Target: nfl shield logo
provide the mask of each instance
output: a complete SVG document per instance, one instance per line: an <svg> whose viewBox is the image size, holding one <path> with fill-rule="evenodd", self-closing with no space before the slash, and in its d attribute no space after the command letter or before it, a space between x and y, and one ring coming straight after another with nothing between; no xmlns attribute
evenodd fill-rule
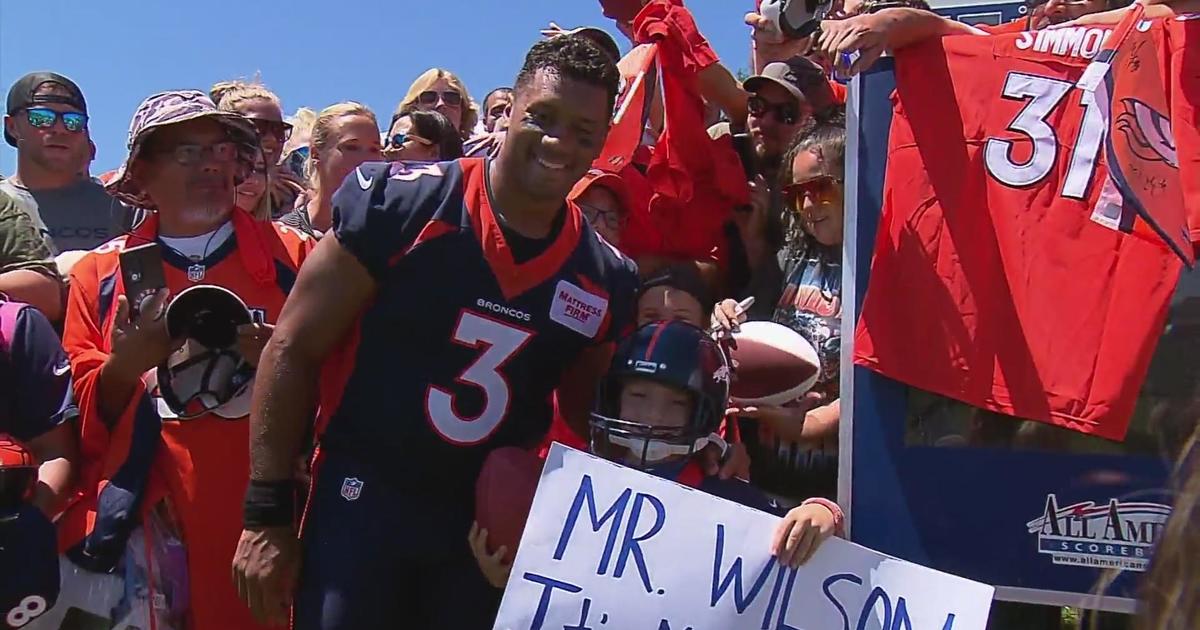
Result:
<svg viewBox="0 0 1200 630"><path fill-rule="evenodd" d="M340 492L341 496L348 501L355 501L360 497L364 483L360 479L349 477L344 479Z"/></svg>
<svg viewBox="0 0 1200 630"><path fill-rule="evenodd" d="M196 264L198 265L190 265L187 270L187 275L190 282L198 282L203 279L206 271L205 266Z"/></svg>

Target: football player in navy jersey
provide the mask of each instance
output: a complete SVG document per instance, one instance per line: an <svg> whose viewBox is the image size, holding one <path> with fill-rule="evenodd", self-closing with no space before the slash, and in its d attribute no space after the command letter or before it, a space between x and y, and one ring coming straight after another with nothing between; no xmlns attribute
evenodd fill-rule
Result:
<svg viewBox="0 0 1200 630"><path fill-rule="evenodd" d="M553 391L565 418L584 434L596 385L607 367L615 337L632 324L637 280L636 267L597 236L566 196L603 148L618 86L618 72L610 57L585 38L561 37L535 44L515 81L512 119L502 151L494 160L466 159L404 170L388 164L364 164L349 176L335 196L334 238L324 239L304 266L260 363L251 414L251 483L245 501L245 528L234 561L234 575L243 598L260 619L286 621L290 600L295 628L491 628L499 596L481 576L464 539L472 521L474 483L486 454L496 447L537 444L549 427ZM308 424L319 407L312 489L297 541L290 470Z"/></svg>

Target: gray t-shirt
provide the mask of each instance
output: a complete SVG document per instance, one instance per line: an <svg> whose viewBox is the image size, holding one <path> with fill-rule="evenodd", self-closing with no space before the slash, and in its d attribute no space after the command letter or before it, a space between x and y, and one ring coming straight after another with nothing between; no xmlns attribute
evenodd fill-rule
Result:
<svg viewBox="0 0 1200 630"><path fill-rule="evenodd" d="M0 181L0 189L13 196L47 237L56 253L71 250L89 250L125 232L130 226L131 214L129 208L108 195L101 184L94 180L84 180L66 187L33 191L6 179Z"/></svg>

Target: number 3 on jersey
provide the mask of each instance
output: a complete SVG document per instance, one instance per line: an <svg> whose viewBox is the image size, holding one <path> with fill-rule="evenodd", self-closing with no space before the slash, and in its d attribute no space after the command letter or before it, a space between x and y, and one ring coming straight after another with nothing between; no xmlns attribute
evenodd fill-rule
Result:
<svg viewBox="0 0 1200 630"><path fill-rule="evenodd" d="M1008 129L1027 136L1031 142L1032 149L1028 160L1022 163L1015 163L1012 158L1013 140L988 138L985 149L985 163L989 173L1002 183L1016 188L1036 185L1052 172L1058 158L1059 140L1055 130L1046 120L1070 92L1074 84L1067 81L1012 71L1006 78L1002 94L1006 99L1029 100L1009 125ZM1093 175L1096 159L1105 134L1105 127L1102 112L1092 92L1082 91L1080 104L1085 110L1071 153L1069 166L1061 190L1062 196L1075 199L1084 199Z"/></svg>
<svg viewBox="0 0 1200 630"><path fill-rule="evenodd" d="M464 310L453 332L453 342L483 351L477 358L457 379L482 390L484 401L483 410L475 418L463 418L455 410L453 393L436 386L430 386L426 399L427 415L435 430L446 440L457 445L472 445L483 441L493 433L506 415L512 393L507 380L500 370L532 337L532 333L472 312Z"/></svg>

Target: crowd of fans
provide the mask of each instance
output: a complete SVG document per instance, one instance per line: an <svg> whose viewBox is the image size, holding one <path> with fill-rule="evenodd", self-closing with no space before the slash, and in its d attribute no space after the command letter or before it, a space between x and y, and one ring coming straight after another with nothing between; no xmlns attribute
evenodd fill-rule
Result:
<svg viewBox="0 0 1200 630"><path fill-rule="evenodd" d="M401 173L464 157L495 157L505 142L516 86L493 87L476 101L458 75L436 67L416 77L386 122L361 103L343 102L286 116L284 104L263 82L233 80L199 91L173 91L149 96L132 117L126 163L117 171L93 175L85 92L69 78L53 72L32 72L10 87L4 137L17 152L17 172L0 179L0 294L28 306L7 334L6 389L2 431L26 443L41 465L33 505L56 523L60 548L77 568L108 574L125 553L129 530L152 523L186 551L188 580L158 585L191 604L167 616L195 629L260 627L229 582L249 467L248 391L222 403L216 415L242 422L185 421L178 409L145 406L142 394L188 378L186 358L166 359L188 348L157 314L183 289L200 281L230 289L250 305L278 315L316 241L337 229L336 192L364 163L386 161ZM813 38L785 41L756 13L747 16L754 46L752 75L740 82L702 45L684 51L677 67L664 63L631 145L603 155L628 161L624 169L588 171L567 196L597 235L638 263L637 326L676 319L702 330L735 330L746 320L772 320L799 332L818 350L822 364L816 387L802 399L779 407L731 403L721 432L731 449L706 465L748 480L785 514L812 523L814 540L833 534L842 517L836 505L846 157L845 77L866 67L886 50L928 37L984 31L934 15L923 2L856 3L846 0ZM144 300L123 294L114 237L126 248L155 241L183 264L166 269L165 288ZM721 200L715 209L697 202L695 222L655 198L657 159L706 178L685 153L691 149L721 170L708 182L695 181L695 196ZM564 29L552 23L544 38L584 38L615 62L625 78L636 77L637 49L622 58L617 41L599 27ZM1011 28L1033 29L1117 7L1101 2L1048 1ZM264 320L239 326L235 349L254 367L272 331ZM486 537L471 531L471 548L487 579L499 587L507 578L504 558L487 552ZM693 90L703 98L703 112L678 112L665 97L672 89ZM587 449L587 436L557 416L549 438ZM617 30L636 43L644 41L632 18L604 2ZM237 181L235 209L213 215L226 201L225 179ZM306 457L295 463L297 480L308 480ZM669 84L675 71L688 73L690 83ZM97 503L123 508L97 515Z"/></svg>

